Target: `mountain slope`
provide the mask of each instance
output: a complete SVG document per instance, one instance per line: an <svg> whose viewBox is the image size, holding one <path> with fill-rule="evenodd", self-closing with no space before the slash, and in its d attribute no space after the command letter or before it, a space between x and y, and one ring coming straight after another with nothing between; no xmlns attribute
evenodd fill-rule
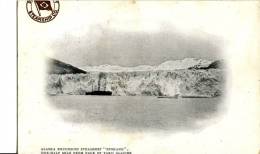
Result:
<svg viewBox="0 0 260 154"><path fill-rule="evenodd" d="M82 73L86 73L85 71L71 65L60 61L55 59L49 58L46 59L47 65L47 73L50 74L73 74Z"/></svg>

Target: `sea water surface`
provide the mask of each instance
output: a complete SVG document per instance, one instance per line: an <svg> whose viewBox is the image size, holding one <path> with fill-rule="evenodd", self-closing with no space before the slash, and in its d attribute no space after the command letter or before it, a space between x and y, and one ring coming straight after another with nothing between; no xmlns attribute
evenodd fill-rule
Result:
<svg viewBox="0 0 260 154"><path fill-rule="evenodd" d="M178 131L199 129L208 126L204 122L218 115L219 109L222 102L222 97L210 98L181 98L177 99L169 98L160 98L148 96L93 96L71 95L64 95L60 96L48 96L49 102L56 110L67 111L66 114L61 114L62 118L67 122L86 124L98 124L104 127L111 128L123 131L130 131L163 130Z"/></svg>

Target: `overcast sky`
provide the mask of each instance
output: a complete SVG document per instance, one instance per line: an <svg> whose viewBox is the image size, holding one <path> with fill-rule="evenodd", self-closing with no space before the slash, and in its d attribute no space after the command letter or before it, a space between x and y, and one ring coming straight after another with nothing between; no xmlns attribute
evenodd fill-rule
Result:
<svg viewBox="0 0 260 154"><path fill-rule="evenodd" d="M221 58L221 41L215 37L204 33L200 34L191 34L177 32L177 31L168 27L166 30L162 29L157 32L122 32L110 29L107 29L101 26L93 26L91 31L79 37L74 36L66 33L60 40L55 41L55 46L53 46L55 53L53 57L79 67L89 65L99 65L106 64L126 66L147 65L157 65L165 61L169 60L182 59L187 57L211 59L217 59Z"/></svg>
<svg viewBox="0 0 260 154"><path fill-rule="evenodd" d="M19 34L26 37L19 40L20 47L24 47L26 50L30 49L38 52L45 56L52 57L79 67L90 65L96 65L109 64L127 66L133 66L145 64L152 65L157 65L167 60L182 59L188 57L211 59L221 59L234 53L237 54L238 50L244 51L237 45L243 45L245 41L249 41L246 35L252 34L249 30L252 26L251 22L255 20L255 16L244 15L240 15L238 10L229 3L211 3L205 2L205 4L200 3L188 2L182 3L170 1L156 2L158 1L138 1L134 4L129 1L111 1L107 2L87 1L63 1L62 8L55 20L46 24L32 23L27 13L21 10L19 12L19 17L20 25ZM241 9L246 12L250 12L251 6L253 10L255 6L253 3L245 7L241 3ZM24 3L21 3L22 7L26 7Z"/></svg>
<svg viewBox="0 0 260 154"><path fill-rule="evenodd" d="M223 51L224 46L223 42L228 42L222 37L231 36L230 29L235 29L234 24L234 19L227 18L224 23L222 18L228 16L228 13L223 13L213 6L203 7L203 5L190 5L189 3L161 2L147 2L141 1L137 3L112 1L108 3L104 2L96 3L92 3L80 0L78 4L71 1L67 1L62 4L64 12L48 26L42 24L35 26L35 37L30 39L40 49L47 53L47 55L57 59L71 64L80 67L88 65L99 65L106 64L126 66L149 65L157 65L168 60L182 59L187 57L211 59L222 59L221 51ZM29 14L25 14L26 19ZM45 29L40 32L39 29Z"/></svg>

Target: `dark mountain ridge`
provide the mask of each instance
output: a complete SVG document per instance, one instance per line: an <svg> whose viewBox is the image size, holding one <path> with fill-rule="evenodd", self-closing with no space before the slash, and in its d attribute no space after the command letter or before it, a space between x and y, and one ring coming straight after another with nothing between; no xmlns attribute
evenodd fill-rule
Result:
<svg viewBox="0 0 260 154"><path fill-rule="evenodd" d="M49 58L46 59L47 65L47 73L50 74L72 74L85 73L87 72L71 65L60 61L55 59Z"/></svg>

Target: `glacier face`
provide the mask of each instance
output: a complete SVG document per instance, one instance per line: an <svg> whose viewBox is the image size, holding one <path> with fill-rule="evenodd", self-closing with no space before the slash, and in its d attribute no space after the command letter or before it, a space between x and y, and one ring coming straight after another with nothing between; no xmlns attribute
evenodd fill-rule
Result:
<svg viewBox="0 0 260 154"><path fill-rule="evenodd" d="M174 96L177 94L183 96L204 96L213 97L221 95L223 93L225 80L224 75L224 70L220 69L181 69L179 70L169 70L137 71L130 71L126 72L122 71L118 72L119 71L102 72L92 71L85 74L49 74L47 77L47 81L46 90L48 94L53 95L64 94L79 95L83 95L87 92L95 90L111 91L113 96ZM206 63L205 61L200 63ZM98 90L98 85L100 87Z"/></svg>

